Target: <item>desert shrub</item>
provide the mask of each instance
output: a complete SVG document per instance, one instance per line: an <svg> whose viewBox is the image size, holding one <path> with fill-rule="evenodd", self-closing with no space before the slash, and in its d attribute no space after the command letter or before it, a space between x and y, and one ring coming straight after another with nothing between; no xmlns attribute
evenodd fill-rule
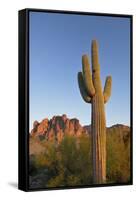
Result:
<svg viewBox="0 0 136 200"><path fill-rule="evenodd" d="M36 158L35 160L35 155L30 155L29 158L29 174L32 175L36 174L37 172L36 163L35 165Z"/></svg>
<svg viewBox="0 0 136 200"><path fill-rule="evenodd" d="M124 141L121 136L113 131L112 133L107 134L107 181L112 182L118 183L127 182L129 181L130 173L130 145L129 140L127 145L125 145Z"/></svg>
<svg viewBox="0 0 136 200"><path fill-rule="evenodd" d="M72 136L65 136L58 148L59 150L58 159L58 163L57 167L58 175L50 180L48 184L49 187L53 187L58 186L57 184L65 186L83 185L87 185L91 184L92 180L92 176L91 171L92 173L91 164L90 145L90 141L87 136L82 136L77 139L76 137Z"/></svg>
<svg viewBox="0 0 136 200"><path fill-rule="evenodd" d="M91 139L89 136L85 135L78 137L67 135L62 139L61 143L57 144L55 140L51 141L42 140L41 143L42 147L44 147L44 151L31 157L31 167L30 174L32 177L37 174L40 178L43 176L42 186L45 187L73 186L82 185L92 185L92 160L91 143ZM115 129L113 131L107 134L107 183L123 183L129 181L130 173L130 149L129 136L125 137L125 143L121 133L117 133Z"/></svg>

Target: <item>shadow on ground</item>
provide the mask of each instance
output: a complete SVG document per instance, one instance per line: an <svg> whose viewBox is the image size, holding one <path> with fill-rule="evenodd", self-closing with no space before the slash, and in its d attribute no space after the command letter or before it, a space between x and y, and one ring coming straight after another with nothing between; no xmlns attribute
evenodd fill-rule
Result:
<svg viewBox="0 0 136 200"><path fill-rule="evenodd" d="M9 182L8 185L14 188L18 189L18 185L17 182Z"/></svg>

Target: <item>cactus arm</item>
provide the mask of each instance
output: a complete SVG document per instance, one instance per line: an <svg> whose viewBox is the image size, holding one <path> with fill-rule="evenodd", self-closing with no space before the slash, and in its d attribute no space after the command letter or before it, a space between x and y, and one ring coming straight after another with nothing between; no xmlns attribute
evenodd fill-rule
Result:
<svg viewBox="0 0 136 200"><path fill-rule="evenodd" d="M82 72L78 72L78 83L80 91L82 97L85 102L90 103L91 101L91 97L88 96L85 88L83 77Z"/></svg>
<svg viewBox="0 0 136 200"><path fill-rule="evenodd" d="M91 52L92 50L92 68L93 72L95 72L98 71L96 72L100 71L100 68L98 54L98 45L96 40L93 40L92 43Z"/></svg>
<svg viewBox="0 0 136 200"><path fill-rule="evenodd" d="M102 83L100 75L100 67L98 55L98 45L96 40L94 40L93 39L91 48L92 64L92 75L89 63L89 60L87 56L88 55L83 55L82 58L82 68L83 68L82 72L78 72L78 82L81 95L85 102L90 103L91 103L92 110L91 115L91 122L92 144L92 162L93 172L92 177L93 175L93 181L95 184L104 183L106 182L106 127L105 108L104 103L105 103L109 100L111 93L112 80L111 76L107 76L105 84L104 91L102 91Z"/></svg>
<svg viewBox="0 0 136 200"><path fill-rule="evenodd" d="M83 77L85 87L87 92L90 97L93 97L95 93L95 91L92 80L92 76L89 63L89 60L87 55L83 55L82 58L82 63Z"/></svg>
<svg viewBox="0 0 136 200"><path fill-rule="evenodd" d="M110 77L109 75L106 79L104 90L103 94L104 98L104 103L106 103L109 99L111 95L112 79L111 75Z"/></svg>

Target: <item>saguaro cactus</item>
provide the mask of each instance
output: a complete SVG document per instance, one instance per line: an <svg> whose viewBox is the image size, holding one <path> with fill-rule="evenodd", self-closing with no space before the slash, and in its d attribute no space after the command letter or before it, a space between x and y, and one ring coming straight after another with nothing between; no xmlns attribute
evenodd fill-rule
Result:
<svg viewBox="0 0 136 200"><path fill-rule="evenodd" d="M96 184L106 183L106 129L105 110L104 105L108 100L111 94L111 88L112 80L111 76L107 76L105 84L104 91L102 91L102 86L100 76L100 67L98 57L98 45L96 40L93 40L92 43L91 51L92 55L92 75L91 72L90 67L89 60L87 55L83 55L82 58L82 72L78 72L78 80L81 96L83 97L84 101L91 104L92 105L91 114L91 122L92 144L92 148L93 168L93 182Z"/></svg>

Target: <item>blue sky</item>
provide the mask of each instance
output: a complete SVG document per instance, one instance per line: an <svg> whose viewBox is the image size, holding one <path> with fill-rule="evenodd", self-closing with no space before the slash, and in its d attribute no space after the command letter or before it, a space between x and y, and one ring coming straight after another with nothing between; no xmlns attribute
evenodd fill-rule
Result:
<svg viewBox="0 0 136 200"><path fill-rule="evenodd" d="M112 94L110 99L106 106L106 112L107 126L110 126L114 124L119 123L130 125L130 19L128 18L96 16L77 15L44 13L42 12L30 12L30 50L29 48L30 56L30 130L34 121L36 120L40 121L46 117L51 118L55 115L67 114L69 118L77 117L82 125L90 124L91 116L91 105L84 102L80 94L77 81L77 74L82 68L81 58L83 54L88 54L91 60L91 39L97 39L99 46L99 59L101 70L101 77L104 88L105 79L107 75L111 75L113 83L112 88Z"/></svg>

